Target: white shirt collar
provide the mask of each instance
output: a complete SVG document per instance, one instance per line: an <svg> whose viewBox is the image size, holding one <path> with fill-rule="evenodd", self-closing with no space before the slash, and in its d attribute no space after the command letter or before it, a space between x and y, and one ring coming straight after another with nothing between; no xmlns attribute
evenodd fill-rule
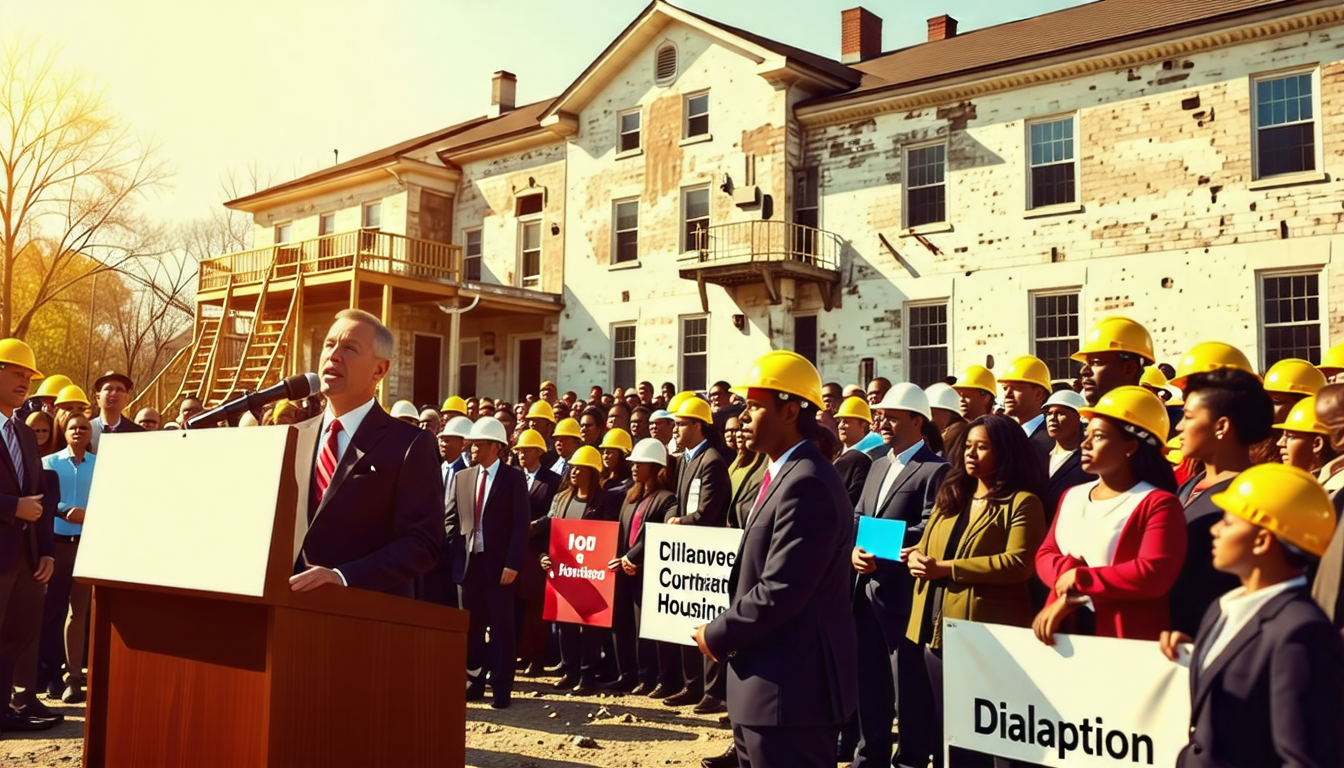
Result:
<svg viewBox="0 0 1344 768"><path fill-rule="evenodd" d="M766 470L772 478L777 477L787 461L800 445L807 441L800 441L784 452L778 459L771 462Z"/></svg>
<svg viewBox="0 0 1344 768"><path fill-rule="evenodd" d="M1236 588L1219 598L1219 607L1223 620L1222 626L1216 636L1210 639L1209 644L1202 661L1202 669L1207 669L1235 638L1255 617L1269 601L1291 589L1305 587L1307 583L1306 576L1299 576L1249 594L1244 587Z"/></svg>
<svg viewBox="0 0 1344 768"><path fill-rule="evenodd" d="M1020 425L1029 438L1043 422L1045 417L1044 413L1040 413L1035 417Z"/></svg>
<svg viewBox="0 0 1344 768"><path fill-rule="evenodd" d="M908 464L912 458L920 449L924 447L925 443L922 439L899 454L892 453L889 449L889 454L895 464L903 465Z"/></svg>
<svg viewBox="0 0 1344 768"><path fill-rule="evenodd" d="M369 401L339 417L343 432L351 436L356 433L364 419L377 403L376 398L371 398ZM322 434L325 435L333 420L337 419L330 405L329 405L323 416L322 429Z"/></svg>
<svg viewBox="0 0 1344 768"><path fill-rule="evenodd" d="M2 430L5 426L12 418L2 413L0 413L0 430Z"/></svg>
<svg viewBox="0 0 1344 768"><path fill-rule="evenodd" d="M496 459L490 466L481 467L488 477L488 482L492 482L495 478L499 468L502 463L501 459Z"/></svg>

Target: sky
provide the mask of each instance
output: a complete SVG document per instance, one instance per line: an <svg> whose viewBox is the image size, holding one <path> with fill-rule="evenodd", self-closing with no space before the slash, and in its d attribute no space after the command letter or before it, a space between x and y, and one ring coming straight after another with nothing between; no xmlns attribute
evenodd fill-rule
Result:
<svg viewBox="0 0 1344 768"><path fill-rule="evenodd" d="M144 206L159 221L197 218L223 202L222 178L255 165L277 184L332 164L335 149L344 160L483 114L488 109L491 73L504 68L518 76L518 104L557 96L646 6L645 0L239 0L204 2L155 0L0 0L0 35L15 30L61 48L61 63L87 72L105 87L111 107L158 145L174 176ZM840 12L857 0L677 0L680 7L828 57L839 57ZM917 4L904 0L864 0L865 7L884 19L884 51L924 42L927 17L946 12L959 20L962 32L1082 4L1082 0L946 0Z"/></svg>

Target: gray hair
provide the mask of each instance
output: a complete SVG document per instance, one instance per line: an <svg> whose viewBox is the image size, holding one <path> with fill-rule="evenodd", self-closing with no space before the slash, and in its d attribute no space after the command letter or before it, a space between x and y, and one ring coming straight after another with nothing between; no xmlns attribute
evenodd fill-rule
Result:
<svg viewBox="0 0 1344 768"><path fill-rule="evenodd" d="M381 321L377 316L367 311L356 308L348 308L337 313L334 319L338 321L345 320L366 324L373 328L374 332L373 351L374 357L378 359L390 360L393 355L394 345L394 338L392 333Z"/></svg>

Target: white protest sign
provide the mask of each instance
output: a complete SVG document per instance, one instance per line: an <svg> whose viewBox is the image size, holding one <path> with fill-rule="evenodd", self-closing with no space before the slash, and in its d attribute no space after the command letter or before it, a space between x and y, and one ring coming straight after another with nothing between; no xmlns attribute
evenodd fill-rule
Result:
<svg viewBox="0 0 1344 768"><path fill-rule="evenodd" d="M699 625L708 623L729 607L732 597L729 587L729 578L742 535L738 529L681 525L650 524L645 527L644 570L639 637L690 646L694 645L693 632Z"/></svg>
<svg viewBox="0 0 1344 768"><path fill-rule="evenodd" d="M1171 766L1189 738L1188 653L1182 662L1170 662L1159 652L1157 642L1056 634L1056 646L1044 646L1029 629L949 619L944 625L944 732L948 745L1048 766L1075 767L1135 765Z"/></svg>

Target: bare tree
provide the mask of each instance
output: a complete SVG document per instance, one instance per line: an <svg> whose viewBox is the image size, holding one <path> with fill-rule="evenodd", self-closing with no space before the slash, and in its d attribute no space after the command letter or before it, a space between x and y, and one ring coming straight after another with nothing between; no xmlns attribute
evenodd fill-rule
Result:
<svg viewBox="0 0 1344 768"><path fill-rule="evenodd" d="M105 94L83 74L60 66L58 50L44 48L35 38L14 31L0 42L0 195L0 337L24 336L42 306L61 297L80 281L103 272L125 268L138 258L158 256L144 221L135 212L135 202L145 190L163 180L165 173L152 144L132 134L130 126L109 108ZM31 302L21 307L16 303L13 288L15 268L24 249L39 241L46 256ZM72 269L73 262L91 258L93 269Z"/></svg>
<svg viewBox="0 0 1344 768"><path fill-rule="evenodd" d="M196 280L197 261L180 248L176 248L157 259L136 260L131 267L122 271L124 277L133 284L130 298L116 307L112 325L112 335L124 361L124 370L134 381L147 380L169 362L174 352L189 343L194 313L192 295Z"/></svg>

